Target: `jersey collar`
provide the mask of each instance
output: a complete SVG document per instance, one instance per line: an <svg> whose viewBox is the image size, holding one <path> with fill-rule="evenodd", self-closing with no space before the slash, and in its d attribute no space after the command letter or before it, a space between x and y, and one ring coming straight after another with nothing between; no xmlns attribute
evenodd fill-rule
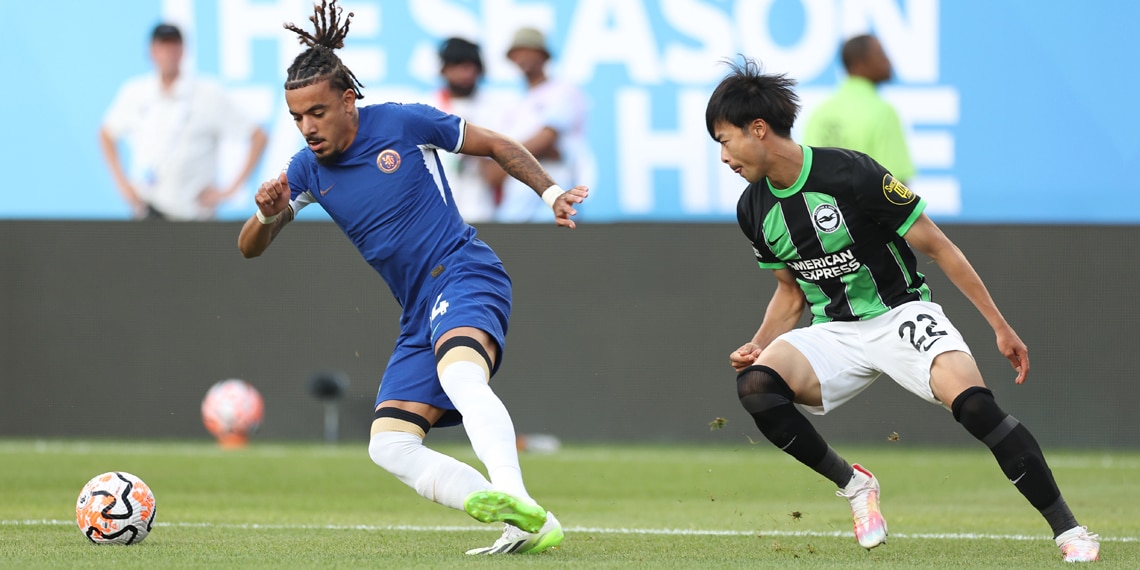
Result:
<svg viewBox="0 0 1140 570"><path fill-rule="evenodd" d="M803 162L800 173L793 185L785 189L778 189L774 187L769 179L765 178L765 181L771 193L778 198L786 198L795 194L801 190L806 182L812 165L812 147L800 144L803 154Z"/></svg>

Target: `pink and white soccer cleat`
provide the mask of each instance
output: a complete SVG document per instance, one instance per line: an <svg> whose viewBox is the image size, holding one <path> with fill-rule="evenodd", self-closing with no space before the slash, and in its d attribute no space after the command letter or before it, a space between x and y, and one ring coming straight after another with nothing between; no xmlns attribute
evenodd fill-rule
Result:
<svg viewBox="0 0 1140 570"><path fill-rule="evenodd" d="M853 512L854 530L857 541L865 548L870 549L885 543L888 532L886 523L881 513L879 503L880 485L874 475L858 464L853 464L854 475L845 488L836 492L837 496L843 497L849 500Z"/></svg>
<svg viewBox="0 0 1140 570"><path fill-rule="evenodd" d="M1099 560L1099 536L1088 532L1087 527L1077 526L1056 537L1055 541L1062 553L1064 562L1091 562Z"/></svg>

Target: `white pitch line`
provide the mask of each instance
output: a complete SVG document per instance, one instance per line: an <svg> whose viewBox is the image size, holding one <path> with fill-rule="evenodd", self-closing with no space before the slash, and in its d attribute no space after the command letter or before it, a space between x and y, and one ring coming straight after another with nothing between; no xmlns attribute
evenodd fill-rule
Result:
<svg viewBox="0 0 1140 570"><path fill-rule="evenodd" d="M440 532L462 532L492 530L499 532L499 528L484 526L442 526L398 525L292 525L286 524L228 523L156 522L154 526L184 528L207 528L253 530L348 530L371 531ZM821 537L846 537L850 535L850 531L797 531L775 530L749 531L702 529L611 528L603 527L564 527L565 532L610 534L697 536ZM949 540L1003 540L1028 541L1045 540L1045 536L968 533L893 533L891 538ZM0 526L75 526L75 521L40 519L36 520L0 520ZM1101 536L1101 540L1107 542L1139 542L1139 537L1109 537Z"/></svg>

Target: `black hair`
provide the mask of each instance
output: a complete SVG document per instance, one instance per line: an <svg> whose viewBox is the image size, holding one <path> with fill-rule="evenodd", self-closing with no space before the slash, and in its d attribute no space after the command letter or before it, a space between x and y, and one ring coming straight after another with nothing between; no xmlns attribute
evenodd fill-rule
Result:
<svg viewBox="0 0 1140 570"><path fill-rule="evenodd" d="M457 37L453 37L445 40L439 46L438 53L441 63L445 65L450 64L473 63L478 67L481 74L484 68L479 46L476 44L465 39Z"/></svg>
<svg viewBox="0 0 1140 570"><path fill-rule="evenodd" d="M788 139L793 125L800 108L798 95L794 91L795 81L782 74L764 74L761 65L751 58L741 56L742 62L725 61L732 72L722 80L710 97L706 110L706 123L709 134L715 139L715 124L724 122L745 130L756 118L764 120L769 126L773 133Z"/></svg>
<svg viewBox="0 0 1140 570"><path fill-rule="evenodd" d="M299 36L299 43L310 47L296 57L287 70L287 78L284 86L286 90L301 88L329 79L331 88L340 91L351 89L359 100L365 97L359 89L364 87L333 51L342 48L349 29L349 25L354 13L349 12L341 25L342 9L336 5L336 0L322 0L320 5L314 5L314 14L308 18L314 25L314 33L310 34L291 23L284 24L284 28L294 32Z"/></svg>
<svg viewBox="0 0 1140 570"><path fill-rule="evenodd" d="M164 23L160 23L152 30L151 39L152 42L164 42L183 43L183 38L182 33L178 27L172 24Z"/></svg>
<svg viewBox="0 0 1140 570"><path fill-rule="evenodd" d="M867 34L863 34L851 38L844 43L841 50L840 55L844 68L849 72L855 64L866 59L869 53L872 40L875 40L874 36Z"/></svg>

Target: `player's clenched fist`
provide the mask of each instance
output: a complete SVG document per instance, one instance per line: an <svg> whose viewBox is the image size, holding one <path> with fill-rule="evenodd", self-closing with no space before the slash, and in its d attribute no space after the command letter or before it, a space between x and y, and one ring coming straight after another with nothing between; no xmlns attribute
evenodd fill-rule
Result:
<svg viewBox="0 0 1140 570"><path fill-rule="evenodd" d="M268 217L281 213L289 205L291 194L286 172L282 171L278 177L261 184L255 196L255 202L262 214Z"/></svg>
<svg viewBox="0 0 1140 570"><path fill-rule="evenodd" d="M730 354L730 364L736 372L740 372L744 369L754 364L761 352L760 347L755 344L750 342L745 344L735 351Z"/></svg>

